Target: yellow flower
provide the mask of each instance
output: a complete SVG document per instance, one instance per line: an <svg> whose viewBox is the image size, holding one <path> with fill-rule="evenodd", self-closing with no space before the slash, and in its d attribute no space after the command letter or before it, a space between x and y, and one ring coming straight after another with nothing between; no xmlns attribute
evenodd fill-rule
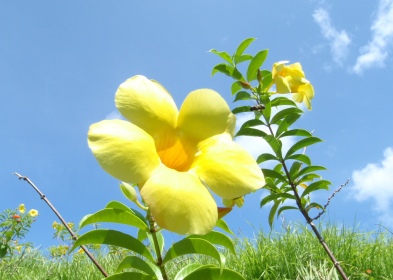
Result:
<svg viewBox="0 0 393 280"><path fill-rule="evenodd" d="M300 63L296 63L286 66L285 64L289 61L279 61L281 62L274 63L272 71L272 79L276 86L276 93L293 93L293 100L299 103L304 102L308 110L311 110L311 100L314 96L314 90L310 82L306 79Z"/></svg>
<svg viewBox="0 0 393 280"><path fill-rule="evenodd" d="M31 217L35 217L38 216L38 211L34 209L31 209L28 213Z"/></svg>
<svg viewBox="0 0 393 280"><path fill-rule="evenodd" d="M15 246L15 248L19 254L21 251L22 247L20 244L19 246Z"/></svg>
<svg viewBox="0 0 393 280"><path fill-rule="evenodd" d="M19 207L19 209L18 209L20 213L23 213L21 214L25 213L26 209L25 210L25 205L24 204L20 204Z"/></svg>
<svg viewBox="0 0 393 280"><path fill-rule="evenodd" d="M118 109L129 122L122 120L105 120L91 125L88 135L88 144L101 167L110 174L121 181L138 185L141 195L159 226L180 234L206 234L214 227L220 214L229 212L223 209L219 210L207 187L216 194L225 199L234 199L261 188L265 183L261 170L251 156L245 150L232 140L235 127L235 118L224 99L215 91L208 89L202 89L191 92L186 98L179 112L170 94L159 83L140 76L134 76L121 85L116 93L115 102Z"/></svg>

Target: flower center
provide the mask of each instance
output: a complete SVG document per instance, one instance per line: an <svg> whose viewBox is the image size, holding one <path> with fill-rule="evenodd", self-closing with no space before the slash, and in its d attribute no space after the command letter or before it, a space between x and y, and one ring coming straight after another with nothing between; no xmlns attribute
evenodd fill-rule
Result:
<svg viewBox="0 0 393 280"><path fill-rule="evenodd" d="M188 171L193 162L196 150L196 146L191 141L187 141L184 139L180 139L177 135L165 140L161 139L158 144L156 141L156 148L159 156L163 164L168 167L176 170L181 172Z"/></svg>

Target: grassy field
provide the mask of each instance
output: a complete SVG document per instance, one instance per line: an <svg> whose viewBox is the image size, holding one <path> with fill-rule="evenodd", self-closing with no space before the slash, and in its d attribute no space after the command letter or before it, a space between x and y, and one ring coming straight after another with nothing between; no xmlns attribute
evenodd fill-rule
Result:
<svg viewBox="0 0 393 280"><path fill-rule="evenodd" d="M239 237L235 239L238 257L227 255L227 267L240 273L247 279L305 279L339 279L331 263L316 238L302 226L295 226L290 232L265 234L261 233L253 239L246 239ZM329 225L322 231L326 241L329 245L350 279L393 279L393 242L392 233L383 229L376 232L361 232L350 229L342 229ZM87 280L102 279L103 277L86 256L78 253L71 258L50 258L43 255L41 251L34 250L20 255L15 255L10 259L4 259L0 261L0 279L5 280L34 280L38 279ZM100 253L98 257L99 262L110 274L122 258L117 254ZM203 257L197 257L193 256L178 263L177 267L167 268L169 275L173 275L186 263L198 261L204 263L210 261Z"/></svg>

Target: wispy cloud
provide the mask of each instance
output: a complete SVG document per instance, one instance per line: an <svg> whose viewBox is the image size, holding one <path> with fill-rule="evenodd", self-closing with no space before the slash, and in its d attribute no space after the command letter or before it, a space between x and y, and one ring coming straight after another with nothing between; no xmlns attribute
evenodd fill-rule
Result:
<svg viewBox="0 0 393 280"><path fill-rule="evenodd" d="M360 74L366 69L376 67L383 67L386 59L388 57L389 45L391 45L393 41L393 0L380 0L377 14L375 19L371 27L372 34L372 38L370 42L365 46L360 49L360 54L357 59L356 63L353 67L353 71L358 74Z"/></svg>
<svg viewBox="0 0 393 280"><path fill-rule="evenodd" d="M325 9L320 8L315 10L313 14L313 18L318 24L320 26L322 35L330 42L330 49L334 60L338 65L342 65L343 60L346 58L348 51L348 47L352 41L344 30L339 31L333 26L332 21L329 14Z"/></svg>
<svg viewBox="0 0 393 280"><path fill-rule="evenodd" d="M383 223L388 223L393 225L393 219L391 215L393 208L393 148L390 147L385 150L383 160L379 163L371 163L367 165L363 169L354 171L352 175L354 185L351 189L355 199L361 202L367 200L371 200L373 209L379 214Z"/></svg>
<svg viewBox="0 0 393 280"><path fill-rule="evenodd" d="M108 114L105 118L106 120L119 119L123 119L122 115L117 111L112 111L112 112Z"/></svg>

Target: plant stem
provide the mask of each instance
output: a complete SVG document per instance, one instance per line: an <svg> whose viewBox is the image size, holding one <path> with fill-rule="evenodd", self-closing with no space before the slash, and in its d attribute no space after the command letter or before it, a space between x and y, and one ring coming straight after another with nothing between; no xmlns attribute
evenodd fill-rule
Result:
<svg viewBox="0 0 393 280"><path fill-rule="evenodd" d="M66 228L70 234L73 240L77 240L78 238L74 233L60 214L56 209L50 202L46 197L35 185L29 178L25 176L22 176L16 172L13 174L17 176L19 180L23 180L30 184L40 196L40 198L46 202L47 204L60 220L62 223ZM83 250L95 265L105 277L108 277L108 274L97 261L94 257L88 250L85 246L81 245L82 250Z"/></svg>
<svg viewBox="0 0 393 280"><path fill-rule="evenodd" d="M166 273L165 267L162 263L162 258L160 248L157 237L156 233L157 231L155 224L155 221L149 210L148 209L147 215L147 219L149 222L150 229L150 233L151 233L154 245L154 248L156 252L157 260L157 265L159 268L161 272L163 279L164 280L168 280L168 277Z"/></svg>

